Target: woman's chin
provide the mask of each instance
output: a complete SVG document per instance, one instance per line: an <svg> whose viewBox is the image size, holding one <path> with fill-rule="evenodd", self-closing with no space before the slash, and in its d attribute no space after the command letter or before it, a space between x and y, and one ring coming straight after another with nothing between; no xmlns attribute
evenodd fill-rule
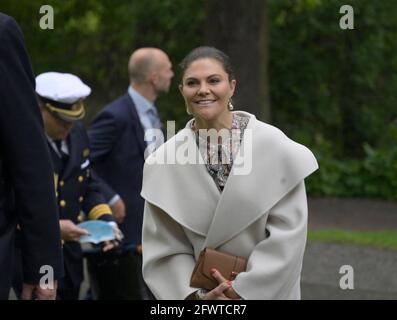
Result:
<svg viewBox="0 0 397 320"><path fill-rule="evenodd" d="M208 121L209 122L215 119L216 118L216 114L213 109L209 108L200 108L199 110L195 110L194 115L198 117L204 121Z"/></svg>
<svg viewBox="0 0 397 320"><path fill-rule="evenodd" d="M192 110L195 117L207 122L213 122L217 120L221 120L221 118L228 116L228 112L225 112L225 109L212 105L213 106L201 107L196 107Z"/></svg>

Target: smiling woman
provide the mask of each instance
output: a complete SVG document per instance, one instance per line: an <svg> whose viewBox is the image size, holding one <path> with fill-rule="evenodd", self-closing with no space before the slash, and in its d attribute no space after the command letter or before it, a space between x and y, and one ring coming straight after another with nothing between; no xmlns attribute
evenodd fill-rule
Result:
<svg viewBox="0 0 397 320"><path fill-rule="evenodd" d="M205 129L214 128L218 130L225 128L230 128L232 123L232 116L230 110L231 99L234 93L236 82L234 78L233 71L229 65L227 57L221 52L214 51L210 48L198 48L197 53L187 56L181 64L183 71L183 75L182 82L179 87L181 93L184 98L188 112L195 117L195 124L197 129Z"/></svg>
<svg viewBox="0 0 397 320"><path fill-rule="evenodd" d="M240 111L232 111L231 101L236 85L236 80L227 56L215 48L201 47L193 50L182 62L182 81L179 87L188 111L193 117L182 130L159 148L146 160L143 179L142 195L145 200L143 231L143 277L157 299L210 299L218 300L241 299L300 299L300 275L306 240L307 220L307 204L304 179L317 169L317 163L312 153L305 147L289 139L278 129L257 120L254 115ZM248 262L246 270L237 274L232 266L232 272L223 274L212 268L220 262L210 265L211 275L219 285L210 291L192 286L201 286L189 280L201 253L204 248L212 248L218 251L245 258ZM181 149L193 154L199 153L201 161L194 163L178 162L178 153ZM244 149L243 166L250 162L249 170L239 172L239 152ZM158 163L155 158L176 159L177 162ZM202 132L215 132L217 139L211 139L211 133L203 136ZM173 150L176 156L168 157L163 156ZM223 135L224 130L231 134Z"/></svg>

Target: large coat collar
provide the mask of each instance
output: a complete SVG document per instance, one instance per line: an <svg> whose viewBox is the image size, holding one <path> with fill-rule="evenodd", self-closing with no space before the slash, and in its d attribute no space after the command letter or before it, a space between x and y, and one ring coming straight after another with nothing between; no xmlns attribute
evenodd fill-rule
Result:
<svg viewBox="0 0 397 320"><path fill-rule="evenodd" d="M245 152L252 144L252 169L246 174L236 174L239 166L234 166L222 193L218 191L204 164L159 163L168 156L185 150L193 158L202 159L196 145L194 132L187 128L182 130L154 153L145 163L142 195L145 200L159 207L184 227L206 237L204 247L216 247L226 242L246 228L269 210L300 182L318 168L317 162L310 150L286 137L280 130L257 120L252 114L243 113L250 116L242 145ZM246 165L248 158L243 158Z"/></svg>

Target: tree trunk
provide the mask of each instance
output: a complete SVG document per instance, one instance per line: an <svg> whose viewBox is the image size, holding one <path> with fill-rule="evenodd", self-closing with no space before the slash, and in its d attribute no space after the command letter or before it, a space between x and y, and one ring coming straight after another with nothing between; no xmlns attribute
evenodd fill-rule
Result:
<svg viewBox="0 0 397 320"><path fill-rule="evenodd" d="M237 86L234 98L233 98L236 109L244 110L254 114L260 119L266 121L270 121L270 103L267 73L268 63L268 37L267 4L265 0L207 0L206 40L208 45L213 46L225 52L230 58L235 70L237 81Z"/></svg>

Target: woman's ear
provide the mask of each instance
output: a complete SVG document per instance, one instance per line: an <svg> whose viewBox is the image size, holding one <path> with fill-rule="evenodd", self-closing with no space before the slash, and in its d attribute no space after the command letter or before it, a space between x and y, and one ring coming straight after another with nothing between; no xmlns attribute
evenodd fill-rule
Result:
<svg viewBox="0 0 397 320"><path fill-rule="evenodd" d="M237 83L235 79L234 79L230 81L230 85L232 92L232 94L233 96L236 86Z"/></svg>
<svg viewBox="0 0 397 320"><path fill-rule="evenodd" d="M178 87L181 94L183 95L183 85L181 84L179 84Z"/></svg>

